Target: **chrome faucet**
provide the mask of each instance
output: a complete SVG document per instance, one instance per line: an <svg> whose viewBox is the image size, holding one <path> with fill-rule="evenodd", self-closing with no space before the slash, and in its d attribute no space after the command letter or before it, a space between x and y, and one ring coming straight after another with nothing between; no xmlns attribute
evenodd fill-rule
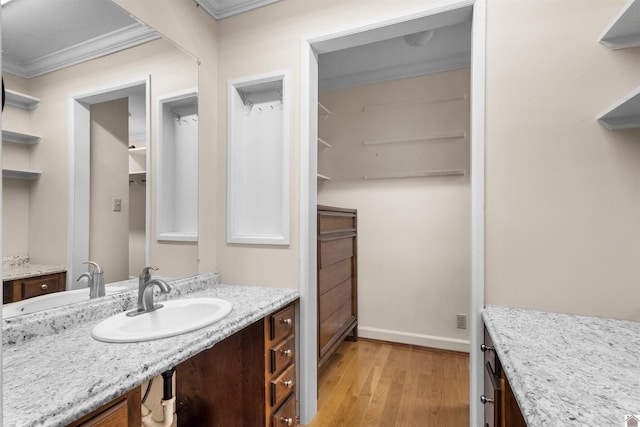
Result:
<svg viewBox="0 0 640 427"><path fill-rule="evenodd" d="M84 278L88 278L88 286L90 289L90 299L105 296L106 292L105 293L104 275L103 271L97 263L91 261L83 262L89 265L89 272L84 273L78 277L77 282Z"/></svg>
<svg viewBox="0 0 640 427"><path fill-rule="evenodd" d="M168 293L172 288L163 280L159 278L151 278L150 270L156 271L159 268L151 267L144 267L139 278L139 285L137 307L138 308L127 313L127 316L133 316L154 311L162 307L162 304L154 304L153 300L154 296L153 291L153 286L155 285L159 287L162 293Z"/></svg>

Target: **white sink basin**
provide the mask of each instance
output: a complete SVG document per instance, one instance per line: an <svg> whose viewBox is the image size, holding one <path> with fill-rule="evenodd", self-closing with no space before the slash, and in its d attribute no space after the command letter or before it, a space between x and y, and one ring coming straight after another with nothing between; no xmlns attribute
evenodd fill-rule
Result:
<svg viewBox="0 0 640 427"><path fill-rule="evenodd" d="M13 303L3 305L2 310L2 318L9 318L24 314L28 314L53 308L83 301L89 301L89 288L53 293L36 297ZM128 287L116 286L105 286L106 296L128 290Z"/></svg>
<svg viewBox="0 0 640 427"><path fill-rule="evenodd" d="M163 307L151 312L131 317L121 313L106 319L95 326L92 331L93 338L106 342L140 342L173 336L192 331L207 326L224 318L230 313L232 306L228 301L215 298L188 298L162 302Z"/></svg>

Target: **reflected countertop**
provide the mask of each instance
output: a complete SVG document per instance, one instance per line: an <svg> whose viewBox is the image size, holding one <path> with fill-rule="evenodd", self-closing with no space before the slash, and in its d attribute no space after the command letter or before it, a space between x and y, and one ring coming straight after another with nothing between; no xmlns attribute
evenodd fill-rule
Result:
<svg viewBox="0 0 640 427"><path fill-rule="evenodd" d="M491 306L487 306L482 314L485 325L494 343L495 349L528 426L623 426L627 415L640 415L640 322L629 321Z"/></svg>
<svg viewBox="0 0 640 427"><path fill-rule="evenodd" d="M74 306L52 310L51 316L37 313L3 321L3 427L32 426L56 426L65 425L98 408L124 393L195 355L299 298L298 290L238 285L219 284L215 272L169 282L173 289L168 297L162 296L156 300L196 297L213 297L225 299L232 303L233 309L227 317L212 325L181 335L147 342L110 344L98 341L91 337L91 330L100 320L133 307L137 291L126 292L87 303L81 310Z"/></svg>
<svg viewBox="0 0 640 427"><path fill-rule="evenodd" d="M51 274L59 273L67 271L67 265L51 265L35 264L31 263L28 255L18 255L20 256L3 257L2 262L2 280L4 281L15 280Z"/></svg>

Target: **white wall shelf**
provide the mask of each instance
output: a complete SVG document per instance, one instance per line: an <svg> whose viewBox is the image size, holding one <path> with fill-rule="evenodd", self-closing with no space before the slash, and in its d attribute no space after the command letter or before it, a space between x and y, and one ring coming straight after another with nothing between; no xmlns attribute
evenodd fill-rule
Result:
<svg viewBox="0 0 640 427"><path fill-rule="evenodd" d="M147 150L146 147L139 147L135 148L129 148L129 174L146 174L146 154Z"/></svg>
<svg viewBox="0 0 640 427"><path fill-rule="evenodd" d="M323 103L318 102L318 115L326 119L327 118L329 117L331 113L329 109L322 104Z"/></svg>
<svg viewBox="0 0 640 427"><path fill-rule="evenodd" d="M5 92L6 98L5 97L6 104L13 107L22 109L31 110L37 108L40 102L40 99L31 96L7 89Z"/></svg>
<svg viewBox="0 0 640 427"><path fill-rule="evenodd" d="M430 135L419 138L403 139L370 140L364 140L362 144L364 146L383 145L390 144L405 143L422 142L426 142L440 140L452 140L461 139L465 138L466 134L465 132L454 132L452 133L441 134L435 135Z"/></svg>
<svg viewBox="0 0 640 427"><path fill-rule="evenodd" d="M317 175L317 179L321 181L330 181L331 179L331 178L325 175L318 173Z"/></svg>
<svg viewBox="0 0 640 427"><path fill-rule="evenodd" d="M321 138L317 138L319 145L318 143L318 148L331 148L331 144L330 144L322 139Z"/></svg>
<svg viewBox="0 0 640 427"><path fill-rule="evenodd" d="M611 130L616 130L634 128L640 128L640 87L638 87L609 109L598 117L599 122L607 128Z"/></svg>
<svg viewBox="0 0 640 427"><path fill-rule="evenodd" d="M41 137L35 135L12 131L6 130L2 130L2 140L8 142L23 144L36 144L40 142Z"/></svg>
<svg viewBox="0 0 640 427"><path fill-rule="evenodd" d="M12 179L17 179L34 180L39 179L41 175L41 171L33 170L4 169L2 169L2 174L3 178Z"/></svg>
<svg viewBox="0 0 640 427"><path fill-rule="evenodd" d="M640 46L640 0L630 0L625 7L606 30L600 40L603 44L612 49L620 49Z"/></svg>
<svg viewBox="0 0 640 427"><path fill-rule="evenodd" d="M461 176L465 176L465 170L460 169L458 170L449 170L427 171L409 172L405 172L394 174L389 174L373 176L363 176L363 180L370 180L393 179L411 178L434 177Z"/></svg>

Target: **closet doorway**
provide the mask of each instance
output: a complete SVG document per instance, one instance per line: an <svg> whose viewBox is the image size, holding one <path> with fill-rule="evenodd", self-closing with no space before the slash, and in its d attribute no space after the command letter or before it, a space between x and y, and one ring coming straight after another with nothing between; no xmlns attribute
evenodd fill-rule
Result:
<svg viewBox="0 0 640 427"><path fill-rule="evenodd" d="M302 248L301 288L302 292L301 385L303 389L300 411L303 423L314 416L317 374L315 370L317 313L316 252L316 206L320 204L359 209L359 323L361 336L452 349L470 349L481 341L480 314L483 298L483 205L484 1L463 1L389 23L372 23L370 27L317 38L303 42L303 112L302 137L309 142L308 150L302 149L301 230ZM383 59L398 64L392 57L393 43L404 43L417 52L435 42L438 31L461 35L466 52L454 52L454 66L447 68L432 58L415 58L407 73L395 78L397 70L364 70L344 76L327 72L332 63L347 63L350 57L356 66L368 63L361 54L370 48L375 59ZM417 319L429 317L430 304L437 317L439 292L447 291L446 276L452 273L460 283L447 298L466 307L448 305L454 317L443 321L455 325L457 312L469 315L469 340L438 333L416 333L411 330ZM431 286L419 283L404 296L398 292L401 283L393 283L394 271L415 269L413 280L425 275L421 265L384 262L390 256L403 250L395 245L412 238L417 246L411 249L414 259L442 259L441 271L426 279L444 283ZM471 422L474 426L481 418L481 409L473 397L482 383L481 361L471 350ZM388 286L376 295L367 295L367 256L370 264L371 280L381 279ZM440 255L427 245L430 236L440 240L448 235L451 241L440 241ZM376 313L384 311L392 323L388 328L376 323ZM364 226L365 214L387 223L383 232L374 221ZM363 241L376 232L379 240ZM434 68L425 71L420 66Z"/></svg>

